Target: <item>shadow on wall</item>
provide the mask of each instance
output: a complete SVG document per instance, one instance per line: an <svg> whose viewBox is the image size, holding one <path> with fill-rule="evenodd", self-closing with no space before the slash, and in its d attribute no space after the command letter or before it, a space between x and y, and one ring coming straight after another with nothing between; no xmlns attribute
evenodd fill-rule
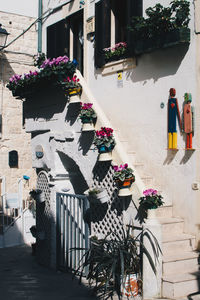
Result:
<svg viewBox="0 0 200 300"><path fill-rule="evenodd" d="M51 87L47 85L46 86L42 86L41 89L37 90L38 91L32 93L30 100L29 98L24 102L23 103L23 118L31 119L31 118L35 119L42 118L46 120L50 120L55 114L62 113L64 110L66 105L67 99L65 96L63 91L55 87Z"/></svg>
<svg viewBox="0 0 200 300"><path fill-rule="evenodd" d="M143 55L138 58L138 66L133 71L127 72L127 79L131 79L133 83L134 82L139 82L143 81L143 85L147 84L147 80L152 79L156 82L160 78L176 74L178 69L188 50L189 45L180 45L175 47L160 50L147 54Z"/></svg>
<svg viewBox="0 0 200 300"><path fill-rule="evenodd" d="M8 82L11 76L12 77L15 73L8 60L7 59L6 55L3 52L0 57L0 80L3 80L3 84L5 87Z"/></svg>
<svg viewBox="0 0 200 300"><path fill-rule="evenodd" d="M67 155L63 153L58 151L59 156L64 167L69 174L69 177L72 185L74 189L74 193L77 194L82 194L89 188L87 183L82 173L81 172L79 167L74 160Z"/></svg>

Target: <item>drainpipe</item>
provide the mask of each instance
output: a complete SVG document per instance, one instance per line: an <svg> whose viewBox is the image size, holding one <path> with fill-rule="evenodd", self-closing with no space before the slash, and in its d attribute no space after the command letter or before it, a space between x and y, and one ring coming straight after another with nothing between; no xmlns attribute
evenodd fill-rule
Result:
<svg viewBox="0 0 200 300"><path fill-rule="evenodd" d="M42 13L43 9L42 0L39 0L38 5L38 53L41 53L42 51Z"/></svg>

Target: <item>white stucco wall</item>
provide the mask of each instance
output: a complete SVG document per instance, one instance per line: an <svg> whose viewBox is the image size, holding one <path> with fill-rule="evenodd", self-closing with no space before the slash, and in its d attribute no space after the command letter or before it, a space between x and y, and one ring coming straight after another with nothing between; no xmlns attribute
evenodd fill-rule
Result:
<svg viewBox="0 0 200 300"><path fill-rule="evenodd" d="M155 180L154 187L159 189L165 197L165 202L174 204L174 216L179 216L185 219L185 231L198 234L198 227L200 216L199 209L199 190L193 190L191 185L195 182L200 183L200 167L198 158L200 138L198 131L198 117L200 109L198 102L196 75L197 68L196 65L196 36L194 32L194 7L191 1L191 20L189 25L191 29L191 42L188 48L183 45L143 55L137 58L137 67L123 72L123 83L119 85L117 79L117 73L102 76L101 71L94 68L94 43L85 38L84 52L85 50L85 72L89 86L100 105L113 125L114 129L117 129L123 139L129 142L129 147L136 152L136 161L143 162L145 169L145 173L153 176ZM178 130L178 152L167 151L167 106L169 91L172 87L176 89L180 109L182 112L183 97L185 92L192 93L193 100L192 104L195 108L195 114L196 120L195 133L193 141L194 152L185 152L185 136ZM43 51L46 51L46 42L45 33L47 25L61 19L70 13L66 7L64 7L62 17L59 12L49 19L43 26ZM85 11L85 20L94 14L94 9L95 1L88 1L84 7ZM144 0L144 11L147 7L156 5L154 0ZM159 3L166 5L170 3L170 0L163 0ZM164 104L164 108L159 107L162 101ZM44 1L45 4L48 8L48 1Z"/></svg>

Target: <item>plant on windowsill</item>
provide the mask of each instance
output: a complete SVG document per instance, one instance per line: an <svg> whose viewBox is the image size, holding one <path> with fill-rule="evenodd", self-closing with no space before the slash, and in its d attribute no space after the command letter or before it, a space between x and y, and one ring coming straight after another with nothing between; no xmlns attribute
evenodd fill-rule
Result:
<svg viewBox="0 0 200 300"><path fill-rule="evenodd" d="M113 166L114 171L113 178L116 182L118 187L119 187L119 196L128 196L132 194L130 188L133 182L135 182L135 177L131 168L129 168L127 163L123 164L125 165L116 166L118 165Z"/></svg>
<svg viewBox="0 0 200 300"><path fill-rule="evenodd" d="M157 240L150 230L136 227L129 225L127 230L122 229L120 233L116 231L109 232L107 236L103 239L99 239L96 237L91 237L90 249L84 249L86 252L80 261L79 267L73 276L79 275L81 280L85 268L88 268L88 273L86 278L96 294L103 299L110 299L116 294L118 295L118 299L124 299L123 296L131 297L131 299L135 297L139 294L141 294L142 284L141 278L142 276L142 256L145 255L155 275L156 273L156 265L161 251ZM148 241L152 251L152 255L145 246L143 242L144 236ZM131 231L136 229L141 231L135 237ZM84 250L82 248L71 249L77 251Z"/></svg>
<svg viewBox="0 0 200 300"><path fill-rule="evenodd" d="M19 75L15 74L9 79L9 83L7 84L7 88L12 91L13 96L17 97L22 98L30 97L32 94L45 88L54 87L60 88L63 86L62 82L66 77L73 78L73 75L76 69L76 65L77 65L76 61L70 61L67 56L59 57L51 59L44 59L44 55L40 60L38 57L38 63L34 64L38 67L36 71L31 71L23 75Z"/></svg>
<svg viewBox="0 0 200 300"><path fill-rule="evenodd" d="M129 29L132 33L131 45L129 45L133 52L133 54L138 54L147 53L153 51L157 49L164 48L176 45L183 43L190 43L190 30L188 26L190 19L189 17L190 13L190 5L189 1L185 0L173 0L168 7L164 7L160 4L156 4L154 7L150 7L146 9L147 18L142 17L133 17L131 25L130 24Z"/></svg>
<svg viewBox="0 0 200 300"><path fill-rule="evenodd" d="M143 223L148 216L148 210L156 209L164 204L163 199L162 201L163 197L160 195L159 195L157 190L152 189L148 189L142 192L144 196L143 196L139 198L139 205L138 209L137 218L140 222L141 223Z"/></svg>
<svg viewBox="0 0 200 300"><path fill-rule="evenodd" d="M114 149L116 142L115 144L115 140L113 136L113 128L101 127L101 130L97 130L95 133L94 141L93 142L94 144L97 148L99 153L99 157L98 160L101 161L108 161L112 160L112 150Z"/></svg>
<svg viewBox="0 0 200 300"><path fill-rule="evenodd" d="M94 131L94 123L97 117L97 116L93 108L92 109L93 104L91 103L81 103L81 108L80 112L79 117L81 120L83 124L82 129L82 131Z"/></svg>
<svg viewBox="0 0 200 300"><path fill-rule="evenodd" d="M112 47L106 48L103 49L105 57L106 62L108 62L115 61L120 59L125 58L125 57L127 53L127 44L124 42L119 42Z"/></svg>

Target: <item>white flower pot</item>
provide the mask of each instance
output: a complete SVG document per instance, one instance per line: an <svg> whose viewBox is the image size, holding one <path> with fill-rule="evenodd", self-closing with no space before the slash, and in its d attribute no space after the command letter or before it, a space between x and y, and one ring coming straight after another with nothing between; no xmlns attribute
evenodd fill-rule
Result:
<svg viewBox="0 0 200 300"><path fill-rule="evenodd" d="M98 161L111 161L112 159L112 152L107 152L105 153L100 153L98 159Z"/></svg>
<svg viewBox="0 0 200 300"><path fill-rule="evenodd" d="M103 204L104 203L108 202L109 198L108 194L106 189L102 189L102 191L97 194L96 195L97 200Z"/></svg>
<svg viewBox="0 0 200 300"><path fill-rule="evenodd" d="M93 123L84 123L82 126L82 131L94 131L95 130L94 125Z"/></svg>
<svg viewBox="0 0 200 300"><path fill-rule="evenodd" d="M72 95L74 96L70 96L69 104L70 102L70 104L73 103L80 103L81 101L80 100L80 96L78 95Z"/></svg>
<svg viewBox="0 0 200 300"><path fill-rule="evenodd" d="M120 188L118 194L120 196L128 196L132 195L132 191L130 187L128 188Z"/></svg>
<svg viewBox="0 0 200 300"><path fill-rule="evenodd" d="M106 189L101 188L100 190L99 188L100 192L95 194L89 195L89 191L86 191L85 193L89 199L91 203L96 204L100 203L103 204L108 202L109 200L109 196Z"/></svg>

